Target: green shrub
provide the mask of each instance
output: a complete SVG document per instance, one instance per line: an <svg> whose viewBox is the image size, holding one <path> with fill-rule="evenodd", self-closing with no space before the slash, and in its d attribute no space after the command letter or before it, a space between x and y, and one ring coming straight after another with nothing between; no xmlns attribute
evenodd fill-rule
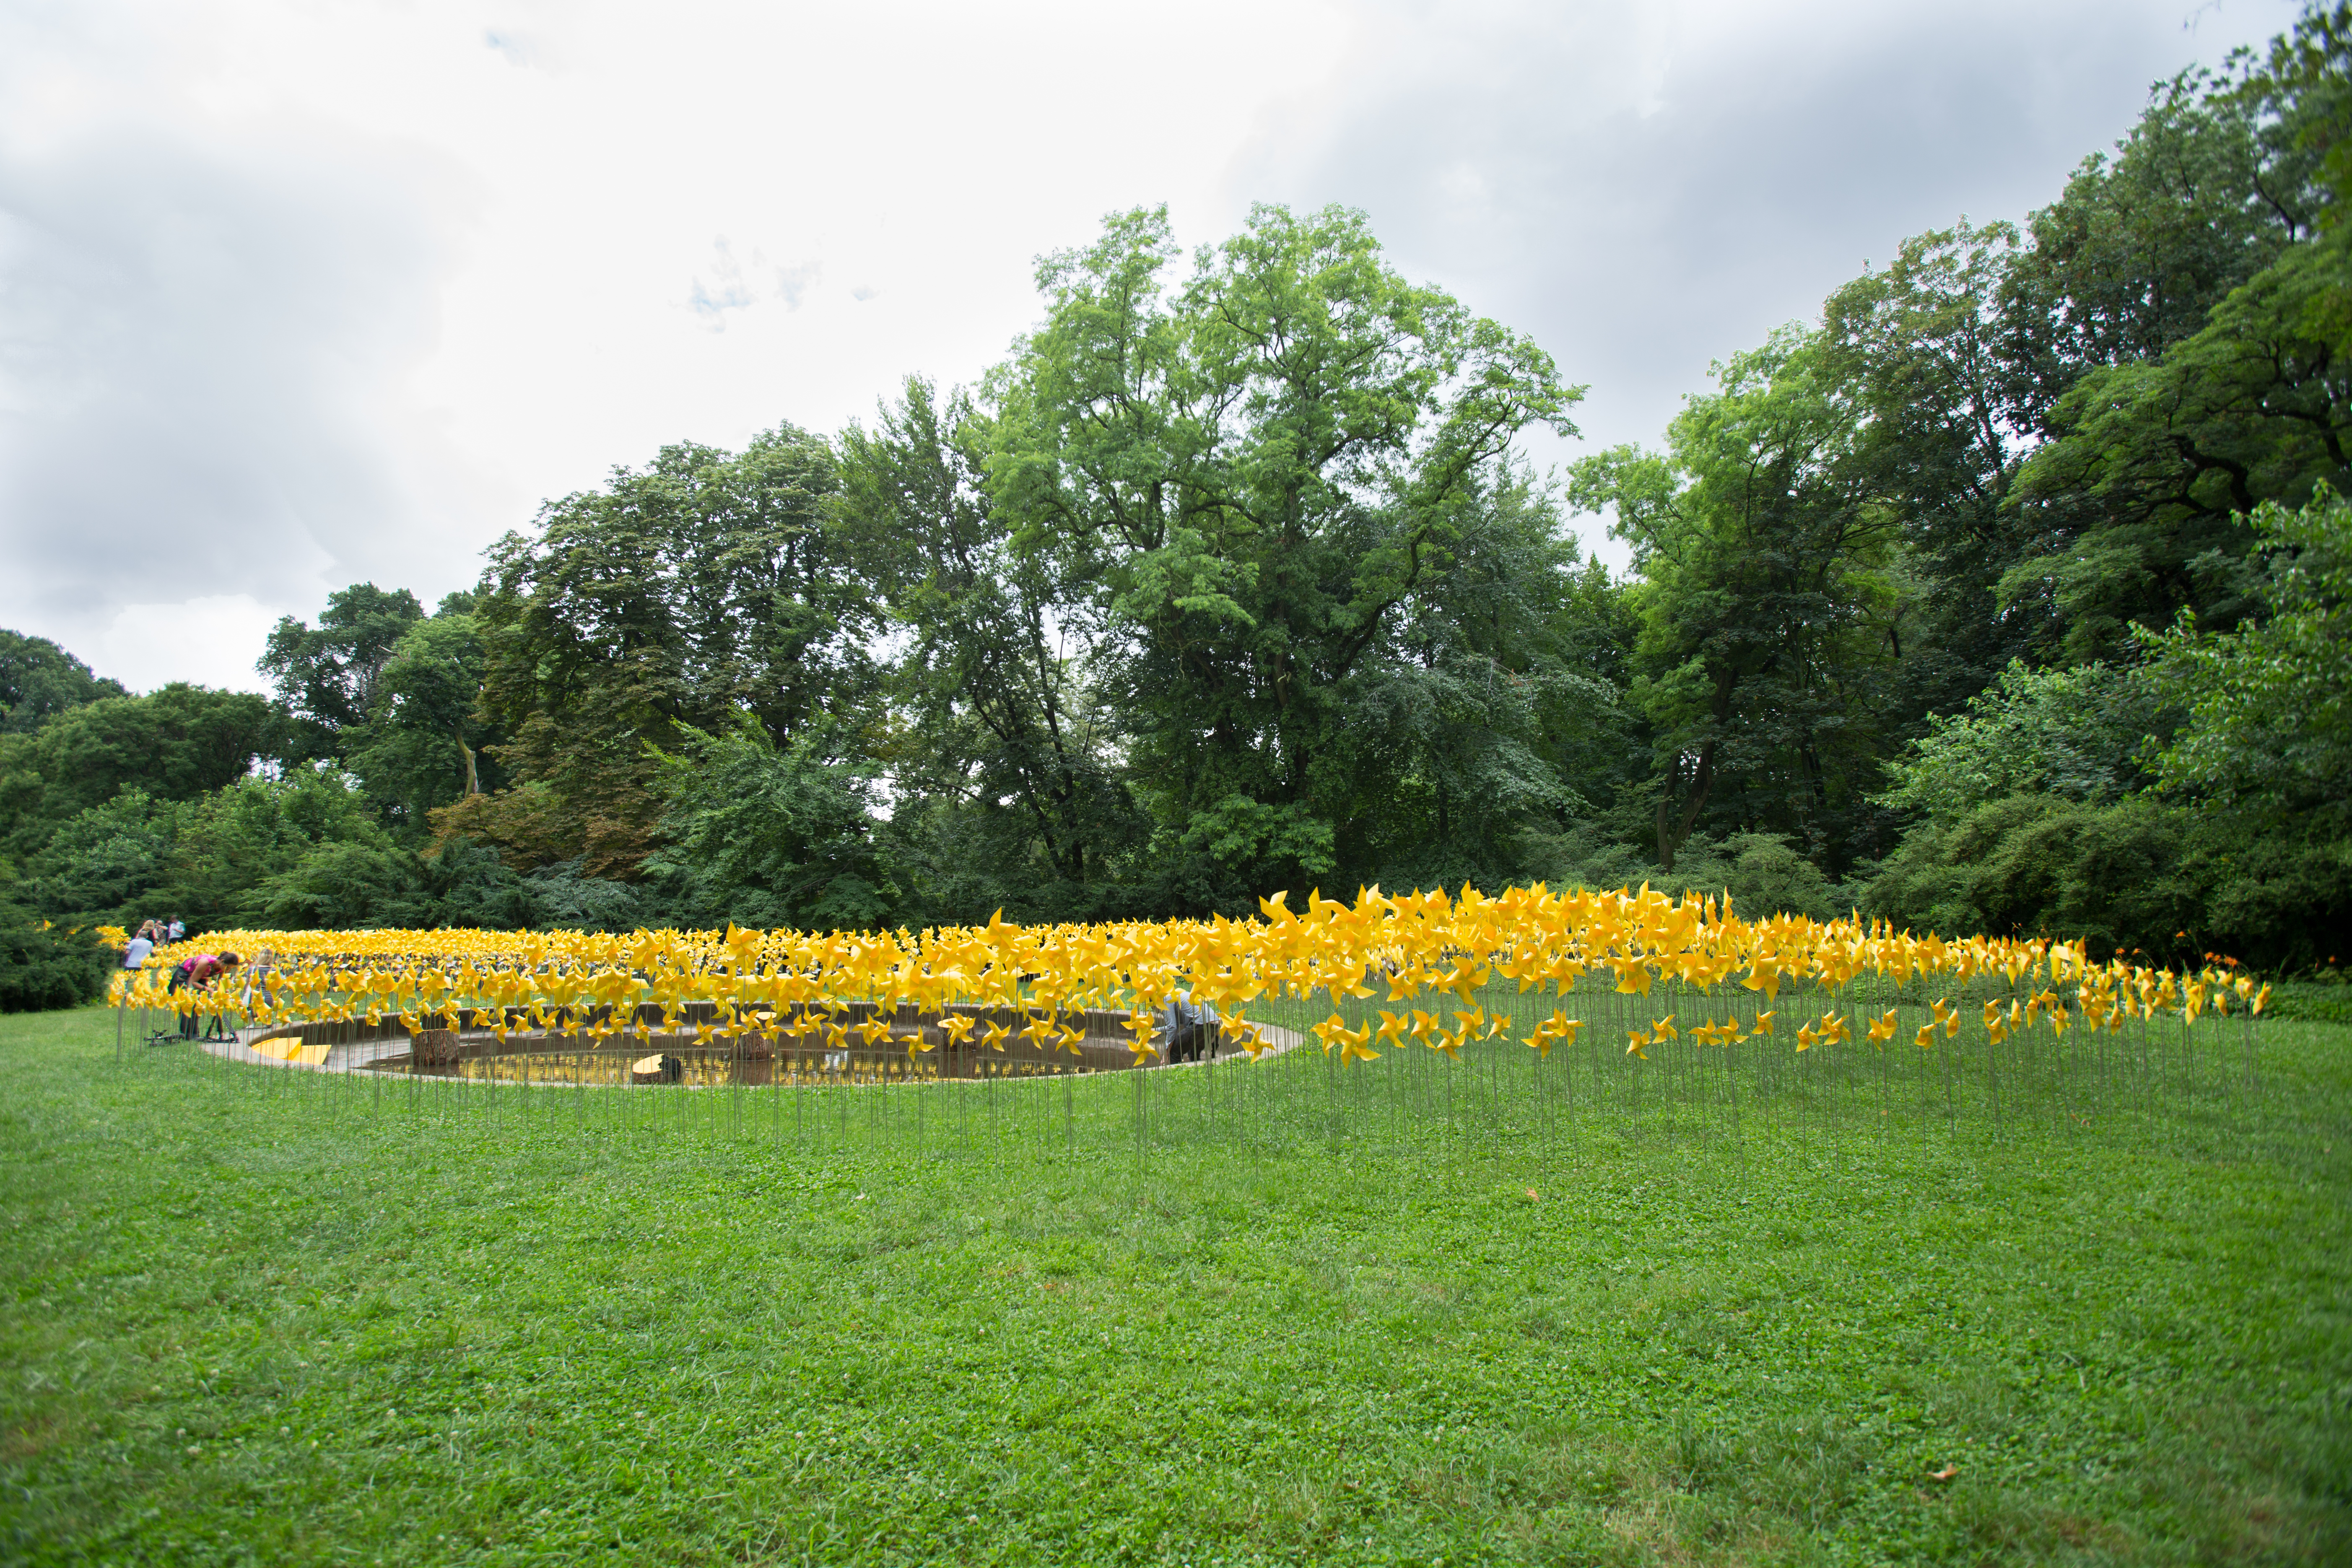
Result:
<svg viewBox="0 0 2352 1568"><path fill-rule="evenodd" d="M78 1006L98 999L117 959L92 933L67 930L40 921L18 906L0 903L0 1012L28 1012Z"/></svg>
<svg viewBox="0 0 2352 1568"><path fill-rule="evenodd" d="M1729 893L1736 910L1749 919L1785 911L1824 920L1843 911L1837 889L1817 866L1798 852L1783 836L1759 833L1734 834L1719 841L1696 832L1678 847L1673 871L1663 871L1646 850L1630 845L1591 824L1579 824L1559 834L1528 832L1518 841L1528 879L1541 879L1557 888L1615 889L1643 884L1674 896L1690 890L1707 895Z"/></svg>
<svg viewBox="0 0 2352 1568"><path fill-rule="evenodd" d="M1929 821L1915 826L1857 895L1864 913L1944 933L2040 934L2084 940L2097 955L2121 950L2168 962L2193 962L2208 952L2230 952L2266 971L2304 968L2352 946L2352 848L2318 816L2296 816L2267 809L2173 805L2142 794L2104 805L2031 793L1988 802L1948 825Z"/></svg>

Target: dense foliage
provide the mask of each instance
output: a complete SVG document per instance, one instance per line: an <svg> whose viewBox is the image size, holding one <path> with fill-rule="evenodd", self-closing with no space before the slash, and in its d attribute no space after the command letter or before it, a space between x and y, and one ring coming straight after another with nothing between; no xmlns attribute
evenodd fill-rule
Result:
<svg viewBox="0 0 2352 1568"><path fill-rule="evenodd" d="M100 945L94 933L67 930L37 919L15 904L0 901L0 1013L38 1011L74 1006L96 1000L103 992L115 963L113 952Z"/></svg>
<svg viewBox="0 0 2352 1568"><path fill-rule="evenodd" d="M1545 480L1514 455L1531 426L1565 430L1580 393L1535 344L1391 267L1360 214L1262 207L1225 243L1181 256L1160 210L1114 215L1096 242L1042 260L1042 319L977 387L906 386L833 437L781 426L737 453L673 446L499 542L478 588L438 605L363 583L277 630L262 662L276 700L177 687L131 697L37 638L0 639L0 886L28 911L67 924L176 913L200 925L886 923L1161 917L1246 909L1270 889L1524 880L1708 888L1819 916L1854 907L1922 926L2076 936L2170 962L2221 948L2270 967L2320 963L2349 944L2346 495L2352 483L2352 6L2314 9L2268 52L2162 83L2137 124L2024 221L1936 230L1829 295L1820 318L1726 357L1656 446L1598 452ZM1573 517L1601 518L1631 551L1622 579L1573 549Z"/></svg>

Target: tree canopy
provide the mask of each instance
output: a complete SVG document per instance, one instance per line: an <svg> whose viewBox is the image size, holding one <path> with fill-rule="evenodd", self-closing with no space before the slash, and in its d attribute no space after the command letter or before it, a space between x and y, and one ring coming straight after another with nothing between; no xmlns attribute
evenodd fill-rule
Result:
<svg viewBox="0 0 2352 1568"><path fill-rule="evenodd" d="M1259 205L1223 241L1181 253L1164 208L1113 213L1094 239L1040 260L1038 320L974 385L908 378L866 419L828 436L780 424L736 452L681 443L554 502L493 546L477 585L427 610L409 591L357 583L274 631L261 664L276 700L177 687L133 698L38 638L0 637L0 893L39 913L83 919L176 901L206 919L877 923L1244 912L1274 889L1533 879L1727 888L1749 902L2241 952L2284 964L2340 942L2352 905L2346 800L2345 523L2352 398L2352 5L2312 8L2268 50L2160 82L2137 122L2016 218L1931 229L1827 294L1820 316L1727 351L1661 437L1534 472L1524 438L1572 426L1581 391L1536 342L1396 268L1360 212ZM1629 553L1613 574L1580 545L1605 527Z"/></svg>

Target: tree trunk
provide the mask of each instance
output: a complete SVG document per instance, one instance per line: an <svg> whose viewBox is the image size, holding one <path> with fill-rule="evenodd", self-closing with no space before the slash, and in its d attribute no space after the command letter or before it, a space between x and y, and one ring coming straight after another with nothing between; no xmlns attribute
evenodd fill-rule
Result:
<svg viewBox="0 0 2352 1568"><path fill-rule="evenodd" d="M436 1068L453 1066L459 1061L461 1054L460 1041L455 1032L447 1029L428 1028L416 1031L412 1039L411 1066L418 1068Z"/></svg>
<svg viewBox="0 0 2352 1568"><path fill-rule="evenodd" d="M1675 849L1688 837L1710 795L1717 741L1710 739L1700 747L1693 774L1690 795L1677 824L1673 819L1673 790L1681 770L1682 758L1679 753L1668 773L1656 814L1656 825L1662 869L1672 872ZM1709 705L1717 736L1723 733L1731 715L1731 699L1740 678L1737 669L1718 665L1713 671L1714 692Z"/></svg>
<svg viewBox="0 0 2352 1568"><path fill-rule="evenodd" d="M1691 791L1676 822L1672 790L1683 763L1679 755L1672 765L1656 809L1655 823L1662 870L1672 872L1675 850L1688 837L1710 794L1716 742L1710 741L1701 748L1693 774Z"/></svg>

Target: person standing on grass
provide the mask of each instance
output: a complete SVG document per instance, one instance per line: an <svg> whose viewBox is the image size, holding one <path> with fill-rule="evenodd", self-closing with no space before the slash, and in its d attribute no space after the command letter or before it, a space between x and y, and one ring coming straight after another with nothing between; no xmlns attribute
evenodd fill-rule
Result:
<svg viewBox="0 0 2352 1568"><path fill-rule="evenodd" d="M235 969L241 961L234 952L218 954L199 953L183 961L173 968L167 994L175 993L184 987L198 991ZM193 1040L198 1037L197 1012L182 1015L180 1025L181 1038Z"/></svg>
<svg viewBox="0 0 2352 1568"><path fill-rule="evenodd" d="M185 928L181 919L175 916L170 920L164 932L164 940L166 943L175 943L183 940L185 934Z"/></svg>
<svg viewBox="0 0 2352 1568"><path fill-rule="evenodd" d="M134 973L142 968L153 951L154 943L147 933L146 928L142 927L138 934L131 937L126 945L121 963L121 969Z"/></svg>

